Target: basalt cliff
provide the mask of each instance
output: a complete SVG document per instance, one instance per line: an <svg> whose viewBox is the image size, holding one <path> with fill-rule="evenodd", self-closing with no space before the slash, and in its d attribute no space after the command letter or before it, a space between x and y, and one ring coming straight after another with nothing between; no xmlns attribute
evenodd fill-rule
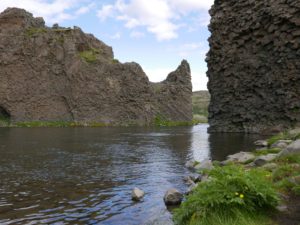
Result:
<svg viewBox="0 0 300 225"><path fill-rule="evenodd" d="M9 8L0 14L0 117L9 117L12 123L27 121L71 121L88 124L93 123L99 123L115 125L126 125L130 124L141 125L152 124L157 117L171 121L192 121L192 88L189 64L184 60L175 72L170 73L162 83L151 83L142 69L137 63L120 63L115 59L111 48L90 34L85 34L79 27L69 28L63 28L56 25L50 28L45 26L43 18L35 18L23 9Z"/></svg>
<svg viewBox="0 0 300 225"><path fill-rule="evenodd" d="M210 12L212 16L210 26L211 36L209 40L210 50L207 56L209 81L208 86L211 96L211 102L209 108L210 132L252 132L277 131L298 124L300 119L300 2L293 0L266 0L262 1L250 0L228 0L224 1L216 0Z"/></svg>

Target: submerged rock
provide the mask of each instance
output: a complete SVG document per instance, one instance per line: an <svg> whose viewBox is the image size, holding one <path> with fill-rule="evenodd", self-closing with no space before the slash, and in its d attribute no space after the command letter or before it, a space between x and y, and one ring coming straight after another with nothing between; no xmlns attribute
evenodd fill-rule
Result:
<svg viewBox="0 0 300 225"><path fill-rule="evenodd" d="M195 169L198 170L210 170L214 168L212 161L207 159L208 160L205 160L201 162L194 166Z"/></svg>
<svg viewBox="0 0 300 225"><path fill-rule="evenodd" d="M132 200L137 201L139 201L144 197L145 193L144 191L138 188L134 188L132 191L131 197L132 195Z"/></svg>
<svg viewBox="0 0 300 225"><path fill-rule="evenodd" d="M167 206L170 205L178 205L182 202L183 198L183 194L176 189L174 188L172 188L168 190L167 191L164 196L164 201Z"/></svg>

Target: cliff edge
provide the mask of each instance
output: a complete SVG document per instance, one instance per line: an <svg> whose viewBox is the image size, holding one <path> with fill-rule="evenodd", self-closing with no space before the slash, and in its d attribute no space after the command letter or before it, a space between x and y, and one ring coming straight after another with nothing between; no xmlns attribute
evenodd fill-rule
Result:
<svg viewBox="0 0 300 225"><path fill-rule="evenodd" d="M167 120L178 121L192 121L192 89L189 65L184 60L178 69L170 74L166 80L158 84L151 83L142 69L137 63L120 63L115 59L111 48L90 34L85 34L79 27L69 28L63 28L56 25L51 28L45 26L43 18L34 18L32 14L22 9L14 8L9 8L0 14L0 116L9 117L12 123L27 121L71 121L83 123L99 123L115 125L126 125L130 124L143 125L151 124L158 115Z"/></svg>
<svg viewBox="0 0 300 225"><path fill-rule="evenodd" d="M209 40L210 50L207 56L209 81L208 86L211 96L211 102L209 108L209 114L210 132L264 132L277 131L300 123L300 5L299 1L266 0L262 1L246 0L239 1L233 0L221 1L215 0L215 4L210 11L211 21L209 28L211 32L211 36Z"/></svg>

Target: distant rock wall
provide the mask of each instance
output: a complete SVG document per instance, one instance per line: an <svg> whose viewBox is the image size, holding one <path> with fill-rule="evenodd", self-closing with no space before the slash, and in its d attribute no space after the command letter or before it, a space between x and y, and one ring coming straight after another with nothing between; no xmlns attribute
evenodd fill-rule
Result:
<svg viewBox="0 0 300 225"><path fill-rule="evenodd" d="M207 56L209 81L208 86L211 96L209 123L211 132L268 132L278 130L300 123L300 2L293 0L265 0L261 1L251 0L228 0L224 1L216 0L210 12L212 17L209 28L212 34L209 40L210 50Z"/></svg>
<svg viewBox="0 0 300 225"><path fill-rule="evenodd" d="M135 63L128 63L122 64L114 59L112 48L97 39L92 35L83 33L80 28L75 27L74 29L57 27L50 28L46 27L42 18L35 18L29 13L24 10L15 8L9 8L0 14L0 114L10 115L12 122L33 121L71 121L85 123L102 123L116 125L128 125L133 124L144 125L151 124L157 115L163 115L164 119L176 121L192 121L192 105L191 101L192 91L190 71L188 63L184 60L176 71L170 74L166 80L161 83L162 89L157 93L156 84L150 82L140 66Z"/></svg>

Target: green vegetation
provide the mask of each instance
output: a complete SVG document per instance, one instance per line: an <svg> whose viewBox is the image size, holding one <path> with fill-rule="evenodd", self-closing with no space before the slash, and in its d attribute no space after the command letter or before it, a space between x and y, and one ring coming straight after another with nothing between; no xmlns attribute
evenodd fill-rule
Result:
<svg viewBox="0 0 300 225"><path fill-rule="evenodd" d="M85 61L89 63L93 63L96 62L97 58L97 56L101 54L101 51L97 49L93 48L89 49L91 50L87 50L85 51L79 52L80 57L85 60Z"/></svg>
<svg viewBox="0 0 300 225"><path fill-rule="evenodd" d="M279 198L282 194L287 195L300 195L300 153L281 156L273 160L268 165L257 168L249 165L250 161L244 164L229 164L221 167L219 163L214 163L215 168L210 171L200 172L209 176L208 180L198 184L191 194L187 196L187 200L174 212L174 224L187 225L263 225L277 224L272 219L277 205L284 200ZM295 140L299 138L300 129L297 129L281 133L269 139L269 145L279 140ZM256 156L265 155L272 153L276 154L282 151L278 148L270 148L265 150L260 150L254 151Z"/></svg>
<svg viewBox="0 0 300 225"><path fill-rule="evenodd" d="M10 118L6 117L7 116L0 115L0 127L8 127L10 124Z"/></svg>
<svg viewBox="0 0 300 225"><path fill-rule="evenodd" d="M280 152L282 150L279 148L271 148L269 149L259 150L255 150L254 153L257 157L258 156L270 154L276 154Z"/></svg>
<svg viewBox="0 0 300 225"><path fill-rule="evenodd" d="M300 133L292 133L288 131L284 131L286 132L282 132L272 137L267 140L269 146L275 143L280 140L295 140L300 138Z"/></svg>
<svg viewBox="0 0 300 225"><path fill-rule="evenodd" d="M31 27L27 29L25 33L27 36L32 37L39 34L47 33L47 29L45 28L39 28Z"/></svg>
<svg viewBox="0 0 300 225"><path fill-rule="evenodd" d="M202 225L233 224L239 225L258 224L262 225L269 221L267 213L276 207L279 201L278 195L271 181L271 173L261 169L257 169L245 170L242 166L234 165L230 165L223 167L217 167L209 172L211 179L210 181L201 183L198 186L179 209L175 210L174 219L176 224Z"/></svg>
<svg viewBox="0 0 300 225"><path fill-rule="evenodd" d="M196 91L198 92L193 92L192 101L193 106L193 110L194 120L197 121L199 122L197 123L207 123L208 111L208 107L210 99L210 95L209 95L208 91Z"/></svg>
<svg viewBox="0 0 300 225"><path fill-rule="evenodd" d="M31 121L29 122L19 122L9 125L12 127L25 127L29 128L40 127L86 127L84 126L93 127L99 127L108 126L108 124L96 122L81 123L77 122L59 121Z"/></svg>
<svg viewBox="0 0 300 225"><path fill-rule="evenodd" d="M118 59L112 59L112 64L116 64L120 63Z"/></svg>
<svg viewBox="0 0 300 225"><path fill-rule="evenodd" d="M280 159L275 160L277 167L273 172L273 178L275 185L281 192L290 193L291 191L295 194L300 195L300 184L295 181L294 182L294 178L300 176L300 154L290 154L292 155L288 155L278 158Z"/></svg>
<svg viewBox="0 0 300 225"><path fill-rule="evenodd" d="M191 126L195 124L197 122L195 121L191 121L193 122L187 121L171 121L164 118L166 117L159 115L157 115L154 120L154 124L155 126L164 127L181 126Z"/></svg>

